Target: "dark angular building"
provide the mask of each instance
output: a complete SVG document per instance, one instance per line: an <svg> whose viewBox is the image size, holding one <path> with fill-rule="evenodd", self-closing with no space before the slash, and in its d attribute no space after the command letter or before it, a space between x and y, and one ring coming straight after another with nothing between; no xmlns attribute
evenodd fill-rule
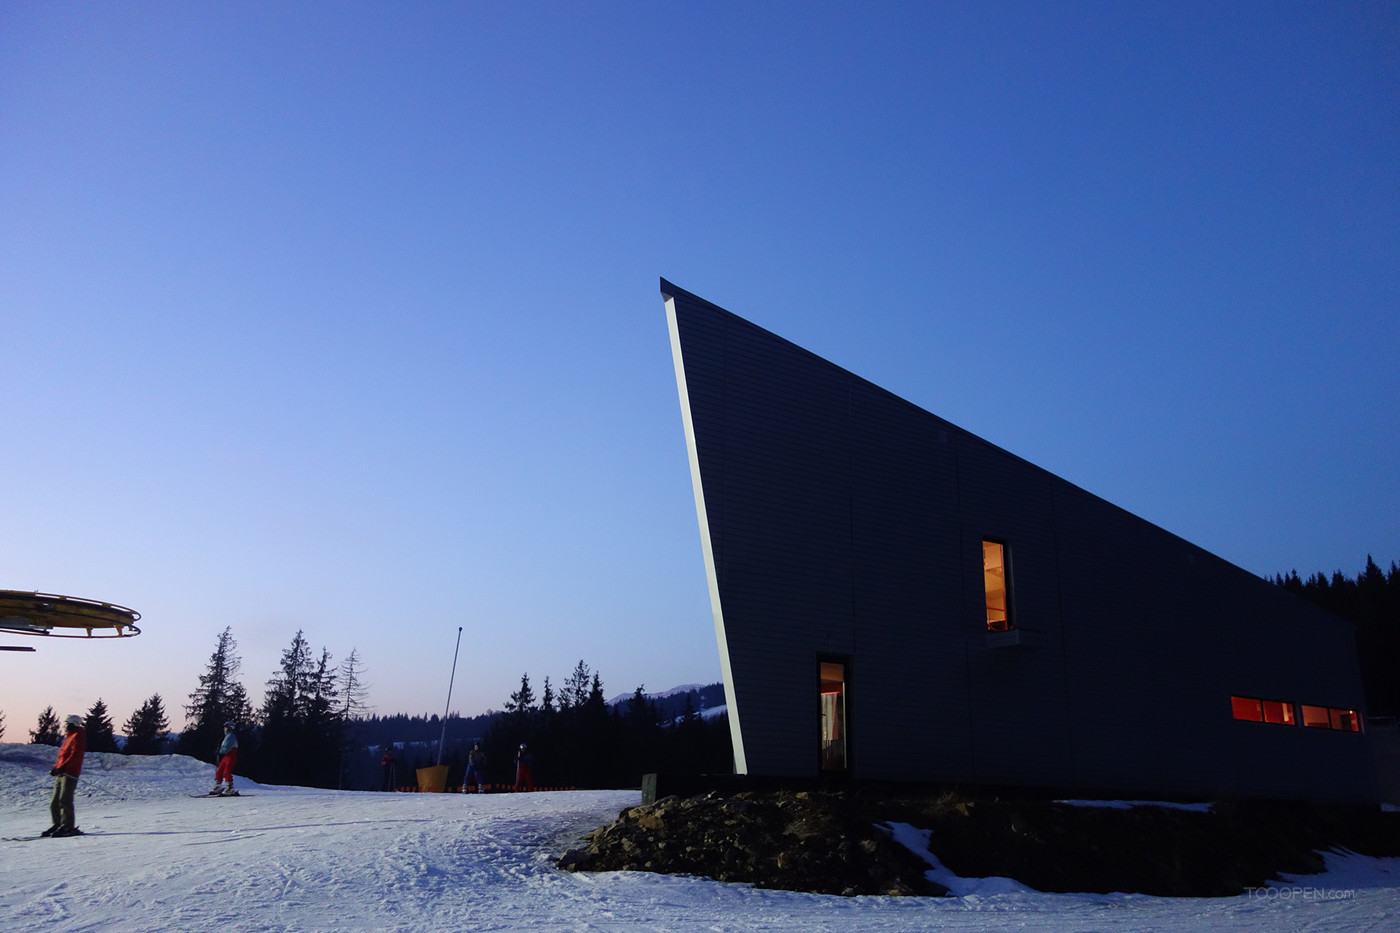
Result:
<svg viewBox="0 0 1400 933"><path fill-rule="evenodd" d="M1212 798L1243 797L1374 802L1377 790L1351 626L1285 591L662 279L737 768L753 775L810 776L834 772L864 779L954 782Z"/></svg>

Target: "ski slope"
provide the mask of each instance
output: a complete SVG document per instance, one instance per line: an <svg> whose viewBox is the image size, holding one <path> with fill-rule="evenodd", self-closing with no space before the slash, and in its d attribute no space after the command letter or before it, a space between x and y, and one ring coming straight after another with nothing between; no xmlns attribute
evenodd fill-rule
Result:
<svg viewBox="0 0 1400 933"><path fill-rule="evenodd" d="M164 931L404 931L711 931L715 933L973 931L1222 931L1295 930L1321 933L1400 930L1400 860L1329 855L1327 874L1284 880L1267 892L1223 899L1178 899L1128 895L1042 894L1005 879L959 879L934 863L929 870L960 896L945 898L838 897L763 890L701 879L636 873L571 874L554 869L553 861L582 835L640 801L636 791L590 791L476 796L385 794L238 784L251 797L191 799L212 785L212 767L187 758L89 754L76 805L83 837L0 842L0 925L6 933L92 930L113 933ZM53 748L0 743L0 837L32 836L47 826ZM903 838L924 839L916 827L897 827Z"/></svg>

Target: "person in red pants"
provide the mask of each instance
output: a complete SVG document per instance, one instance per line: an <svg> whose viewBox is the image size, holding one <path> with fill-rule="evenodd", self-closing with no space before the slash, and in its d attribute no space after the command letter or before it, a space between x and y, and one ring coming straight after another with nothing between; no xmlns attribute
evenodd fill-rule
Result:
<svg viewBox="0 0 1400 933"><path fill-rule="evenodd" d="M517 767L517 773L514 790L519 791L525 790L533 792L534 788L532 771L533 755L529 751L526 744L522 742L516 755Z"/></svg>
<svg viewBox="0 0 1400 933"><path fill-rule="evenodd" d="M236 795L232 781L233 769L236 763L238 752L238 739L234 731L235 723L230 721L224 724L225 735L218 751L218 763L216 768L215 785L210 795Z"/></svg>

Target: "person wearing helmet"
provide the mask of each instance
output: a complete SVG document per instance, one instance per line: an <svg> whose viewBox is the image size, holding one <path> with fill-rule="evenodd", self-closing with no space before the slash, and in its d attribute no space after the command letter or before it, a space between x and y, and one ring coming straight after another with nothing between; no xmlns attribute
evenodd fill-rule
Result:
<svg viewBox="0 0 1400 933"><path fill-rule="evenodd" d="M216 755L218 763L216 769L215 784L210 796L227 795L236 795L232 781L233 770L238 756L238 740L234 730L235 724L232 720L224 723L224 737Z"/></svg>
<svg viewBox="0 0 1400 933"><path fill-rule="evenodd" d="M42 836L61 837L81 834L75 823L74 797L86 750L86 735L83 717L73 714L65 718L65 737L60 748L55 765L50 774L56 779L51 804L52 826L41 833Z"/></svg>
<svg viewBox="0 0 1400 933"><path fill-rule="evenodd" d="M391 746L385 746L385 750L381 759L381 767L382 775L381 790L385 792L392 792L397 785L397 759Z"/></svg>
<svg viewBox="0 0 1400 933"><path fill-rule="evenodd" d="M516 755L517 767L516 780L514 790L519 791L525 790L533 792L534 786L532 772L533 756L525 743L521 743Z"/></svg>

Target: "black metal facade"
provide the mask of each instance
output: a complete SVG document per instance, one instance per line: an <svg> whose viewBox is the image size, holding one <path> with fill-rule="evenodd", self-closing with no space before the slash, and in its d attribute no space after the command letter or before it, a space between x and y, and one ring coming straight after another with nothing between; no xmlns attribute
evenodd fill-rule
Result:
<svg viewBox="0 0 1400 933"><path fill-rule="evenodd" d="M1239 721L1231 717L1232 694L1365 711L1351 627L1269 583L748 322L663 280L738 769L755 775L815 775L818 771L818 662L838 658L847 668L849 770L857 778L982 783L1211 797L1239 796L1358 801L1377 799L1366 734ZM1005 634L986 630L982 540L1004 541L1011 556L1015 629Z"/></svg>

